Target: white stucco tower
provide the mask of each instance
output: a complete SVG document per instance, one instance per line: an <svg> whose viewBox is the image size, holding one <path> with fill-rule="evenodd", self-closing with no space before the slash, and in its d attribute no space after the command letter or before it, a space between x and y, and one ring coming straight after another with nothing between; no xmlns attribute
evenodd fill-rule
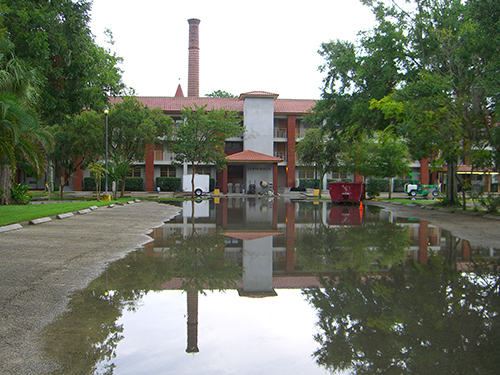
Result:
<svg viewBox="0 0 500 375"><path fill-rule="evenodd" d="M244 100L244 125L246 129L244 136L244 150L250 150L262 153L268 155L273 155L274 101L279 95L266 92L257 91L241 94L240 99Z"/></svg>

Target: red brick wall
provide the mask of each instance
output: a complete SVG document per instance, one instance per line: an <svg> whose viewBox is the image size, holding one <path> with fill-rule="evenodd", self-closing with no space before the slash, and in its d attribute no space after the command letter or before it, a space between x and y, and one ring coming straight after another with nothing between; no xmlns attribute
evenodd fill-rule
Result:
<svg viewBox="0 0 500 375"><path fill-rule="evenodd" d="M75 172L74 171L73 178L73 190L76 191L82 191L83 187L83 171L79 166Z"/></svg>
<svg viewBox="0 0 500 375"><path fill-rule="evenodd" d="M150 145L146 146L147 150L145 160L145 190L148 191L153 191L155 190L154 185L155 185L154 176L154 145Z"/></svg>
<svg viewBox="0 0 500 375"><path fill-rule="evenodd" d="M295 165L296 161L295 150L295 143L296 117L290 114L287 119L287 164L288 168L287 179L287 187L295 187Z"/></svg>
<svg viewBox="0 0 500 375"><path fill-rule="evenodd" d="M429 166L428 159L424 159L420 160L421 167L420 168L420 182L425 185L428 185L429 183Z"/></svg>
<svg viewBox="0 0 500 375"><path fill-rule="evenodd" d="M199 37L198 26L201 20L195 19L188 20L189 26L189 45L188 80L188 97L199 97Z"/></svg>

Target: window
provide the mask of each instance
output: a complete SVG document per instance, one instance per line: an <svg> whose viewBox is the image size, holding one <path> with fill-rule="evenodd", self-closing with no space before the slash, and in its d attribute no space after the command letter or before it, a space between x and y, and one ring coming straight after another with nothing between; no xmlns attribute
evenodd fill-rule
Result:
<svg viewBox="0 0 500 375"><path fill-rule="evenodd" d="M195 168L195 172L196 174L205 175L211 175L211 167L209 166L196 166Z"/></svg>
<svg viewBox="0 0 500 375"><path fill-rule="evenodd" d="M225 149L227 150L238 151L242 151L243 149L243 143L241 142L226 142Z"/></svg>
<svg viewBox="0 0 500 375"><path fill-rule="evenodd" d="M162 166L160 170L160 177L176 177L176 167L174 166Z"/></svg>
<svg viewBox="0 0 500 375"><path fill-rule="evenodd" d="M313 179L314 177L314 169L308 169L302 168L298 170L299 178L300 179Z"/></svg>
<svg viewBox="0 0 500 375"><path fill-rule="evenodd" d="M131 177L140 178L141 176L141 168L137 166L133 166L129 172L127 176L127 177Z"/></svg>
<svg viewBox="0 0 500 375"><path fill-rule="evenodd" d="M347 173L341 173L338 171L334 171L336 172L332 172L332 179L347 179Z"/></svg>

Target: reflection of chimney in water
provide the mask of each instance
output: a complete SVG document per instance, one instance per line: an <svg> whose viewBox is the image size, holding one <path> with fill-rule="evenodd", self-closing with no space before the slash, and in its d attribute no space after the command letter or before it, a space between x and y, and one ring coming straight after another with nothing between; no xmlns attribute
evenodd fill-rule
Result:
<svg viewBox="0 0 500 375"><path fill-rule="evenodd" d="M199 353L197 338L198 340L198 291L195 289L189 289L187 292L187 344L186 353Z"/></svg>
<svg viewBox="0 0 500 375"><path fill-rule="evenodd" d="M188 19L189 27L189 51L188 74L188 97L199 97L199 37L198 26L201 20L195 19Z"/></svg>

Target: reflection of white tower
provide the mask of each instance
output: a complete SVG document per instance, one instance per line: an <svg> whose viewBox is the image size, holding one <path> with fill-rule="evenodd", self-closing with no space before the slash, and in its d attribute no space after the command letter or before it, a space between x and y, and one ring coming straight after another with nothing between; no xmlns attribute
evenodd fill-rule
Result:
<svg viewBox="0 0 500 375"><path fill-rule="evenodd" d="M273 288L273 236L282 234L282 231L229 231L224 234L232 238L236 238L242 240L242 244L243 266L244 270L243 275L243 285L241 290L239 291L241 296L275 296L276 294Z"/></svg>
<svg viewBox="0 0 500 375"><path fill-rule="evenodd" d="M272 237L266 237L264 238L257 239L250 241L243 241L243 266L244 270L243 277L243 291L246 293L269 293L273 294L274 292L272 285L273 254Z"/></svg>

